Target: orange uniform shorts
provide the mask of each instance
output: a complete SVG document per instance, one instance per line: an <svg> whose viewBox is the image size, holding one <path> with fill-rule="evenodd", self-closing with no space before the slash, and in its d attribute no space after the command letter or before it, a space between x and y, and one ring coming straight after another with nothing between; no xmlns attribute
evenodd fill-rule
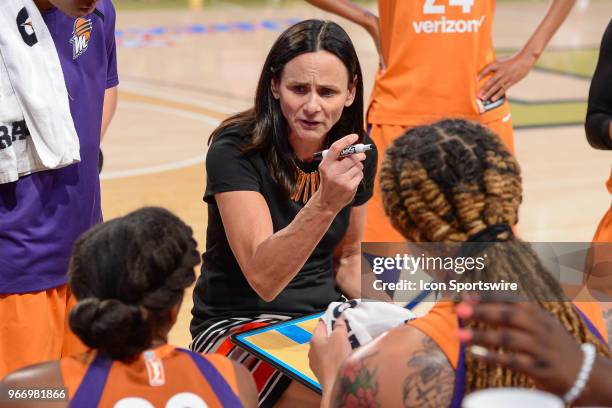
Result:
<svg viewBox="0 0 612 408"><path fill-rule="evenodd" d="M82 352L87 349L75 335L70 331L68 323L68 313L76 303L76 299L71 293L67 285L38 292L20 294L0 295L0 361L0 379L10 372L29 365L45 361L58 359L64 356Z"/></svg>
<svg viewBox="0 0 612 408"><path fill-rule="evenodd" d="M612 205L606 213L600 223L593 239L593 242L612 242ZM608 191L612 194L612 173L607 182Z"/></svg>
<svg viewBox="0 0 612 408"><path fill-rule="evenodd" d="M600 246L594 245L591 250L591 257L590 261L593 268L588 276L588 286L590 289L600 301L608 302L607 308L612 307L612 273L610 265L612 265L612 251L609 250L612 245L612 205L606 213L600 222L593 239L594 243L606 244ZM608 190L612 193L612 173L607 183Z"/></svg>

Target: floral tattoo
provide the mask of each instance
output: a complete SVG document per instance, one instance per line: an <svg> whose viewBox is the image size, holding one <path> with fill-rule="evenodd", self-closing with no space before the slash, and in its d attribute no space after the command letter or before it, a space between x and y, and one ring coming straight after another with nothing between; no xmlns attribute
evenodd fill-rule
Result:
<svg viewBox="0 0 612 408"><path fill-rule="evenodd" d="M380 406L377 400L378 388L376 377L376 371L367 367L365 360L375 354L372 354L364 358L356 361L348 361L341 369L337 382L337 391L333 406L341 408L375 408Z"/></svg>

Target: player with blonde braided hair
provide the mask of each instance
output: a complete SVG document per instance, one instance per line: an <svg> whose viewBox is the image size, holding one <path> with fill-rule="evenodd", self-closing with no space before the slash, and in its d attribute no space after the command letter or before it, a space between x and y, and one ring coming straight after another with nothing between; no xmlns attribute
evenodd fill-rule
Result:
<svg viewBox="0 0 612 408"><path fill-rule="evenodd" d="M430 126L419 127L410 131L389 149L380 172L380 181L384 207L394 226L408 239L418 241L460 242L487 226L502 223L513 225L518 221L518 208L521 201L521 182L519 166L514 157L500 144L500 140L485 128L464 120L446 120ZM413 135L414 140L409 140L407 134Z"/></svg>
<svg viewBox="0 0 612 408"><path fill-rule="evenodd" d="M488 257L487 266L481 270L474 269L461 275L451 273L458 282L516 282L522 295L532 300L559 321L567 332L579 342L593 344L599 356L610 356L600 309L597 304L587 302L571 303L564 294L558 282L544 267L531 247L513 234L512 227L518 222L518 210L522 199L520 167L498 137L480 125L462 120L444 120L431 125L414 128L396 140L386 153L380 173L380 182L385 210L395 228L410 241L422 242L461 243L461 251L470 251L469 243L480 243L479 256ZM479 331L488 327L483 323L459 321L452 301L442 300L428 314L388 333L354 353L344 362L335 381L327 374L334 370L316 370L324 390L324 401L332 406L344 406L356 400L367 403L363 406L459 407L465 393L489 387L534 387L533 381L519 372L476 357L461 346L458 335L460 327ZM328 354L343 350L338 336L332 336L328 342L313 338L313 344L323 344ZM548 384L548 391L561 395L569 391L558 384ZM503 338L502 344L513 344L514 338ZM568 371L576 368L568 364Z"/></svg>

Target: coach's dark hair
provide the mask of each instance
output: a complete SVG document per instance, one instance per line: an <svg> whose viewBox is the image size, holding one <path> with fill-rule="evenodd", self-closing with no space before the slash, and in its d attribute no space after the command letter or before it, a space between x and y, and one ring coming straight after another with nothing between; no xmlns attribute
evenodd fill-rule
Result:
<svg viewBox="0 0 612 408"><path fill-rule="evenodd" d="M199 256L191 229L173 214L162 208L148 207L96 226L81 236L75 244L68 275L70 288L79 301L69 315L69 323L72 330L86 345L109 355L114 359L127 360L149 347L158 330L168 325L168 311L180 302L185 288L195 281L194 267L199 263Z"/></svg>
<svg viewBox="0 0 612 408"><path fill-rule="evenodd" d="M346 67L350 86L355 88L355 98L351 106L345 107L341 117L328 134L327 145L351 133L359 134L361 142L365 136L363 102L363 78L358 58L354 47L347 33L337 23L311 19L295 24L282 33L272 47L264 63L256 91L254 108L237 114L225 120L211 135L209 144L231 127L236 127L249 139L244 148L245 153L260 151L263 155L271 175L283 188L288 196L296 180L296 159L288 140L288 124L282 113L279 101L273 97L271 86L273 80L280 80L284 68L287 63L301 54L320 51L327 51L339 58Z"/></svg>

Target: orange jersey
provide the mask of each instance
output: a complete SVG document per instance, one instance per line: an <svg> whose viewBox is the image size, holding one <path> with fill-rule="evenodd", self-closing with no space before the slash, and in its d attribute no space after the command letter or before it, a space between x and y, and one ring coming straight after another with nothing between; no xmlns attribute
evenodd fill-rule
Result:
<svg viewBox="0 0 612 408"><path fill-rule="evenodd" d="M488 78L478 83L477 76L484 67L495 60L492 35L495 0L379 0L379 10L382 53L387 66L385 71L378 73L374 87L368 117L368 123L416 126L449 117L460 117L485 124L509 116L509 105L506 100L499 106L482 113L477 100L478 89Z"/></svg>
<svg viewBox="0 0 612 408"><path fill-rule="evenodd" d="M612 242L612 205L606 213L600 223L593 239L593 242L597 242L608 243ZM606 184L608 190L612 195L612 173Z"/></svg>
<svg viewBox="0 0 612 408"><path fill-rule="evenodd" d="M143 352L135 361L128 363L111 360L91 351L80 355L61 359L60 364L64 384L67 389L72 407L119 407L126 406L159 407L207 407L242 406L238 398L238 392L235 374L232 364L226 357L219 355L202 355L168 345L164 345L155 349Z"/></svg>
<svg viewBox="0 0 612 408"><path fill-rule="evenodd" d="M456 370L460 357L461 344L458 335L459 325L459 321L454 309L454 303L450 301L439 301L425 316L413 320L407 323L411 326L415 327L431 338L445 354L451 365ZM602 341L607 342L607 332L600 305L595 301L585 302L575 302L574 304L595 336L601 336Z"/></svg>

